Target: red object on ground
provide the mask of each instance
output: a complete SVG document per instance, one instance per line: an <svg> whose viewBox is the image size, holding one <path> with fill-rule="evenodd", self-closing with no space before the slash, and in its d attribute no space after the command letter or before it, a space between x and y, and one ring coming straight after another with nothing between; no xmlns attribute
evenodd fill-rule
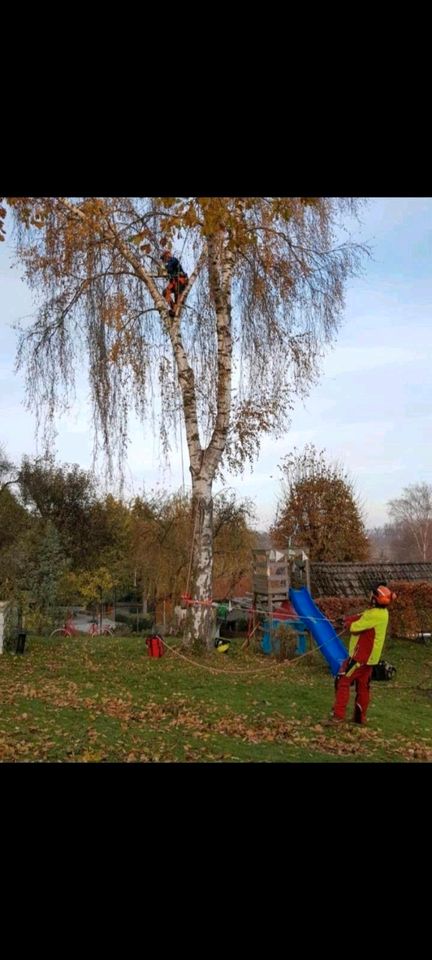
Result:
<svg viewBox="0 0 432 960"><path fill-rule="evenodd" d="M146 642L148 649L149 656L158 658L163 656L165 652L162 638L158 635L153 635L146 638Z"/></svg>

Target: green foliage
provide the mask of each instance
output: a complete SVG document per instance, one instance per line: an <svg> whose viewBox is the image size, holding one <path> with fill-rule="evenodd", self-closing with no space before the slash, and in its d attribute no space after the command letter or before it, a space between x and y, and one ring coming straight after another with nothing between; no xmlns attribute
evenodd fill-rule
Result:
<svg viewBox="0 0 432 960"><path fill-rule="evenodd" d="M146 499L137 497L131 507L132 562L144 594L150 603L169 594L177 598L186 590L192 542L193 527L191 498L179 492L171 494L160 491ZM245 572L249 572L254 536L250 526L253 516L253 509L249 500L237 498L233 493L224 492L214 498L214 557L213 576L215 584L223 577L224 591L229 593L231 587Z"/></svg>
<svg viewBox="0 0 432 960"><path fill-rule="evenodd" d="M0 591L2 600L17 595L18 589L25 589L26 572L31 552L31 533L32 523L25 509L17 500L10 488L4 488L0 493Z"/></svg>
<svg viewBox="0 0 432 960"><path fill-rule="evenodd" d="M32 629L40 633L53 628L58 616L58 609L60 602L60 587L62 579L68 568L69 562L65 557L59 535L53 523L49 520L41 525L32 555L29 559L28 580L28 588L32 601L32 623L28 618L26 623Z"/></svg>
<svg viewBox="0 0 432 960"><path fill-rule="evenodd" d="M82 469L76 464L57 465L52 457L40 458L24 457L19 472L19 484L22 501L33 517L52 522L58 532L65 555L71 558L73 568L83 564L83 557L91 562L92 539L89 535L91 509L96 499L96 491L94 478L90 472Z"/></svg>
<svg viewBox="0 0 432 960"><path fill-rule="evenodd" d="M0 491L0 580L2 596L32 600L33 589L39 616L43 615L48 595L56 593L56 600L67 606L80 596L88 603L99 603L101 586L104 601L113 600L114 589L118 599L133 592L135 600L153 605L159 596L169 593L179 596L185 589L190 558L192 530L190 497L180 493L170 494L160 492L125 503L111 496L99 496L92 475L75 465L58 465L51 459L32 459L24 457L15 490L19 490L20 501L9 486ZM253 511L248 501L237 500L232 493L222 493L215 499L215 577L223 577L226 588L249 568L253 535L249 526ZM55 549L50 561L50 542L41 547L47 529L55 540ZM56 568L56 587L51 583ZM97 580L102 570L102 583Z"/></svg>
<svg viewBox="0 0 432 960"><path fill-rule="evenodd" d="M85 571L75 577L76 586L78 594L90 604L100 603L104 601L107 596L111 596L114 585L114 580L109 570L104 565L92 570Z"/></svg>
<svg viewBox="0 0 432 960"><path fill-rule="evenodd" d="M151 630L154 622L154 618L152 614L142 615L116 613L116 623L129 625L128 626L132 632L141 632L147 630Z"/></svg>

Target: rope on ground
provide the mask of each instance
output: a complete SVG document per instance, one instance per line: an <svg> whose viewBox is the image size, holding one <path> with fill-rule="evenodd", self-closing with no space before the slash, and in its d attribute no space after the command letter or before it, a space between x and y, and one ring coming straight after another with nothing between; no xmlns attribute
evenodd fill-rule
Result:
<svg viewBox="0 0 432 960"><path fill-rule="evenodd" d="M193 552L195 536L197 528L198 516L198 510L196 509L194 521L194 525L192 537L190 555L189 564L187 577L186 592L187 596L189 592L189 588L192 566L193 556Z"/></svg>
<svg viewBox="0 0 432 960"><path fill-rule="evenodd" d="M207 670L211 672L223 674L227 676L244 675L258 675L273 669L283 666L295 666L301 659L314 653L324 645L322 644L307 652L298 656L292 661L282 661L271 664L264 664L257 670L223 670L195 661L181 653L167 643L165 639L161 638L164 645L177 656L186 661L199 668Z"/></svg>

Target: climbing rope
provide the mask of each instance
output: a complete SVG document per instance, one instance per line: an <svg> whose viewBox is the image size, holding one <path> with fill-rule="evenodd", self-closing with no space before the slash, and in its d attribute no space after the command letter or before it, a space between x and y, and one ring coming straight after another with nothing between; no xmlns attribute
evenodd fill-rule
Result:
<svg viewBox="0 0 432 960"><path fill-rule="evenodd" d="M284 664L286 665L287 661L282 661L269 664L263 664L256 670L223 670L195 661L181 653L171 646L162 638L161 638L165 646L177 656L197 667L208 670L209 672L220 673L227 675L256 675L279 667ZM192 541L192 546L188 573L186 593L182 595L184 602L189 605L202 605L210 608L213 602L211 599L201 601L191 598L188 593L191 571L193 551L193 543L195 536L198 514L197 510ZM320 644L305 653L298 656L293 661L289 662L289 666L292 666L305 657L310 655L321 649L324 644ZM328 618L322 617L323 618L303 617L302 619L311 621L322 622ZM245 608L245 610L251 610L268 614L268 612L255 607ZM251 640L254 634L260 625L256 624L252 633L248 636L247 641ZM335 635L340 638L345 631L345 628ZM338 621L328 621L335 624ZM285 621L281 621L282 626ZM184 638L185 632L182 633Z"/></svg>
<svg viewBox="0 0 432 960"><path fill-rule="evenodd" d="M346 615L342 614L334 620L327 617L325 617L324 612L321 617L314 617L307 615L297 615L296 617L283 610L283 615L286 619L291 621L298 620L321 623L324 621L328 621L332 624L336 624ZM277 619L282 621L280 613L275 611L269 612L269 610L265 608L257 606L244 606L239 605L241 609L247 612L254 612L264 614L267 619ZM358 614L352 614L355 615L359 615L364 611L359 611ZM283 608L275 608L279 611Z"/></svg>
<svg viewBox="0 0 432 960"><path fill-rule="evenodd" d="M207 670L211 672L220 673L227 675L258 675L273 669L283 666L295 666L299 661L305 657L315 653L325 645L323 644L318 645L311 650L301 654L292 661L284 661L268 664L262 664L258 669L248 670L224 670L201 663L191 659L178 651L173 647L167 643L165 639L161 638L164 645L177 656L197 667ZM341 634L336 635L341 637Z"/></svg>
<svg viewBox="0 0 432 960"><path fill-rule="evenodd" d="M182 484L182 489L183 497L185 494L185 482L184 469L183 446L182 421L182 413L180 409L179 414L179 438L180 448L181 462Z"/></svg>
<svg viewBox="0 0 432 960"><path fill-rule="evenodd" d="M190 555L188 571L186 589L185 594L188 598L189 594L189 589L192 566L193 556L194 543L197 526L198 520L198 508L196 511L194 526L191 543Z"/></svg>
<svg viewBox="0 0 432 960"><path fill-rule="evenodd" d="M314 653L324 645L322 644L316 647L312 650L300 655L292 661L283 661L270 664L263 664L260 668L251 670L224 670L205 664L195 661L181 653L161 638L164 645L173 653L180 658L199 668L208 670L209 672L220 673L226 675L258 675L268 671L282 666L289 667L296 665L301 659Z"/></svg>

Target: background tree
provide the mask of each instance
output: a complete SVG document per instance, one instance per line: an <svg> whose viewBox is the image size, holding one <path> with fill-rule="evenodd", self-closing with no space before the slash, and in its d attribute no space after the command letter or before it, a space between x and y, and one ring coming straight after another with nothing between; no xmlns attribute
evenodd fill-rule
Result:
<svg viewBox="0 0 432 960"><path fill-rule="evenodd" d="M134 567L141 590L143 601L143 613L147 612L148 604L154 604L157 599L169 595L177 597L186 589L192 535L190 498L181 493L168 494L164 490L147 497L136 498L132 505L132 551Z"/></svg>
<svg viewBox="0 0 432 960"><path fill-rule="evenodd" d="M29 594L29 573L35 542L33 526L24 526L8 544L2 546L0 554L0 583L2 599L14 599L18 601Z"/></svg>
<svg viewBox="0 0 432 960"><path fill-rule="evenodd" d="M4 488L0 494L0 567L1 565L1 557L19 538L24 531L30 526L31 522L29 515L10 488Z"/></svg>
<svg viewBox="0 0 432 960"><path fill-rule="evenodd" d="M0 447L0 592L2 599L10 599L17 596L24 588L24 580L28 567L30 552L30 541L29 536L32 525L32 518L17 497L18 489L17 480L19 473L18 469L8 457L3 447Z"/></svg>
<svg viewBox="0 0 432 960"><path fill-rule="evenodd" d="M404 550L410 550L410 559L426 562L432 559L432 485L424 482L410 485L404 488L400 497L389 501L388 505L389 513L395 528L394 532Z"/></svg>
<svg viewBox="0 0 432 960"><path fill-rule="evenodd" d="M94 567L103 566L109 569L118 589L129 589L133 581L132 534L132 521L131 510L128 504L109 494L94 501L90 509L88 534L87 557L82 559L81 566L87 569Z"/></svg>
<svg viewBox="0 0 432 960"><path fill-rule="evenodd" d="M386 527L375 527L368 531L369 549L369 557L371 561L377 561L388 562L393 560L393 554L389 540L386 534Z"/></svg>
<svg viewBox="0 0 432 960"><path fill-rule="evenodd" d="M95 480L91 472L82 469L76 464L56 464L52 456L43 458L32 458L25 456L20 467L18 481L22 502L33 516L52 523L56 529L66 556L71 558L73 567L86 566L94 544L91 527L91 512L97 502L97 493Z"/></svg>
<svg viewBox="0 0 432 960"><path fill-rule="evenodd" d="M32 607L31 622L27 621L27 625L33 627L39 634L46 627L52 629L58 617L61 600L61 587L63 578L69 567L69 561L65 556L64 549L57 531L52 521L48 520L40 523L29 552L25 583L31 599Z"/></svg>
<svg viewBox="0 0 432 960"><path fill-rule="evenodd" d="M302 452L295 451L282 460L282 494L278 507L276 521L270 532L275 545L285 550L289 544L302 547L313 562L334 561L362 561L368 558L368 541L360 504L351 480L341 467L327 462L324 451L317 451L313 444L308 444Z"/></svg>
<svg viewBox="0 0 432 960"><path fill-rule="evenodd" d="M4 447L0 443L0 496L3 491L16 482L17 475L18 471L15 465L8 456Z"/></svg>
<svg viewBox="0 0 432 960"><path fill-rule="evenodd" d="M399 522L385 524L381 527L376 527L368 533L370 548L370 559L392 562L412 562L420 559L417 546L409 530L405 525Z"/></svg>
<svg viewBox="0 0 432 960"><path fill-rule="evenodd" d="M107 597L111 597L115 582L110 570L103 566L101 566L91 571L84 571L78 574L74 573L72 576L77 595L83 598L87 604L98 609L100 630L102 629L103 615L103 604Z"/></svg>
<svg viewBox="0 0 432 960"><path fill-rule="evenodd" d="M245 575L251 573L252 565L252 551L256 544L256 532L251 528L255 517L253 505L249 499L239 500L232 491L224 491L215 498L214 529L214 581L221 577L226 583L226 593L230 593L236 583Z"/></svg>
<svg viewBox="0 0 432 960"><path fill-rule="evenodd" d="M177 600L190 589L190 574L193 518L191 498L179 492L172 494L158 492L148 499L137 498L132 505L133 527L134 561L147 602L155 603L157 599L170 595ZM249 501L237 499L234 492L224 491L215 498L214 511L214 581L222 576L227 583L227 589L251 568L251 551L255 543L256 536L250 525L253 518L253 509Z"/></svg>
<svg viewBox="0 0 432 960"><path fill-rule="evenodd" d="M189 456L194 517L193 594L199 602L212 599L212 485L224 459L229 468L239 468L258 453L261 434L285 432L296 395L306 393L316 376L323 351L335 336L342 309L345 283L360 263L362 248L338 240L339 216L355 211L357 201L340 198L6 198L18 225L17 256L41 301L36 322L22 331L17 366L27 366L29 404L45 411L49 422L61 401L68 403L73 382L74 361L87 359L97 436L109 457L116 442L120 468L126 449L128 408L132 407L144 418L153 398L160 416L161 443L168 449L170 430L178 427L180 399ZM190 278L177 305L172 318L162 292L166 279L158 280L160 251L174 245ZM206 612L203 604L193 607L188 642L204 643L206 637Z"/></svg>

